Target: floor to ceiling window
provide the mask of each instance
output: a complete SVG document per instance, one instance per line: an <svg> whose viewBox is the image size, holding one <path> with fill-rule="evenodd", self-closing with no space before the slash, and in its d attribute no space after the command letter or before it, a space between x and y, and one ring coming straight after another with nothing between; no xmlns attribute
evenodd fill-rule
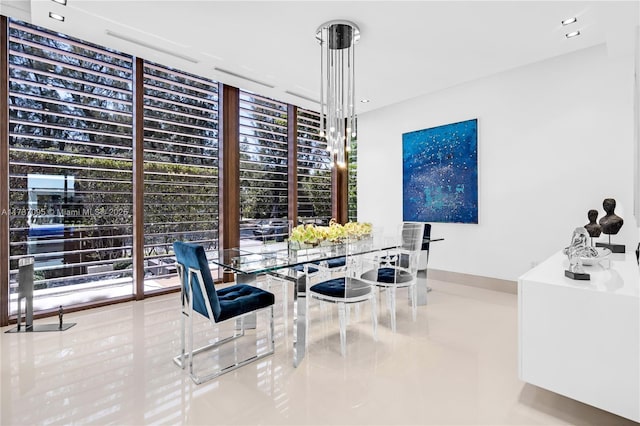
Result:
<svg viewBox="0 0 640 426"><path fill-rule="evenodd" d="M298 222L325 225L329 223L332 213L332 181L331 156L327 148L327 141L319 136L320 126L320 114L316 112L299 108L297 114L297 174L298 180L297 184L298 196Z"/></svg>
<svg viewBox="0 0 640 426"><path fill-rule="evenodd" d="M10 236L11 295L15 296L15 283L20 259L27 256L34 257L35 287L43 297L36 299L36 307L40 310L132 293L131 257L132 231L132 57L12 22L9 27L9 86ZM10 313L15 312L14 296L10 304Z"/></svg>
<svg viewBox="0 0 640 426"><path fill-rule="evenodd" d="M173 69L145 62L144 71L144 233L145 291L179 285L175 270L172 243L177 240L194 242L203 245L209 257L217 256L218 238L218 83Z"/></svg>
<svg viewBox="0 0 640 426"><path fill-rule="evenodd" d="M357 211L357 142L357 138L351 138L348 160L348 193L347 197L348 207L348 220L354 222L358 220Z"/></svg>
<svg viewBox="0 0 640 426"><path fill-rule="evenodd" d="M53 313L61 305L66 308L137 297L178 286L171 246L175 240L190 241L203 245L209 258L217 257L221 239L219 187L222 168L221 120L223 84L27 24L9 19L7 37L8 98L2 103L8 112L8 134L2 138L2 150L9 158L9 228L0 229L1 240L9 244L9 258L0 259L10 276L0 280L0 291L6 291L0 312L4 321L15 314L20 260L30 257L34 259L35 311ZM227 181L240 180L230 191L240 199L240 244L245 247L286 241L290 226L304 222L327 224L332 215L333 175L326 143L319 136L319 114L246 91L239 90L238 177L229 175ZM291 211L297 211L297 217L289 217Z"/></svg>
<svg viewBox="0 0 640 426"><path fill-rule="evenodd" d="M288 234L288 127L287 104L269 99L246 91L240 91L239 141L240 145L240 242L242 246L284 241Z"/></svg>

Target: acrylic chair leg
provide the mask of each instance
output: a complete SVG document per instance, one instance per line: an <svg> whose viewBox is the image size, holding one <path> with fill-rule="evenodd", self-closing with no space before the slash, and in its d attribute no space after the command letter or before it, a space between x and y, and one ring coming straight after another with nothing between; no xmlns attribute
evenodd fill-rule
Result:
<svg viewBox="0 0 640 426"><path fill-rule="evenodd" d="M325 319L324 323L325 322L327 317L329 322L333 322L333 308L332 304L322 302L317 304L319 307L321 314Z"/></svg>
<svg viewBox="0 0 640 426"><path fill-rule="evenodd" d="M347 325L346 312L346 303L339 303L338 306L339 314L340 332L341 352L342 356L346 356L346 329Z"/></svg>
<svg viewBox="0 0 640 426"><path fill-rule="evenodd" d="M310 327L309 322L310 322L309 317L310 317L309 313L310 303L311 296L307 289L306 295L304 303L305 303L305 318L304 323L305 331L304 329L305 343L304 341L305 350L309 347L310 337L309 331ZM300 326L298 323L298 327ZM298 302L293 302L296 303ZM295 327L294 330L295 332Z"/></svg>
<svg viewBox="0 0 640 426"><path fill-rule="evenodd" d="M387 298L388 308L390 316L391 328L394 333L396 332L396 287L390 287L386 289L387 293Z"/></svg>
<svg viewBox="0 0 640 426"><path fill-rule="evenodd" d="M194 344L193 321L193 310L190 304L189 315L189 374L194 378L193 368L194 348Z"/></svg>
<svg viewBox="0 0 640 426"><path fill-rule="evenodd" d="M415 284L408 288L411 295L412 314L412 318L414 322L417 320L417 287Z"/></svg>
<svg viewBox="0 0 640 426"><path fill-rule="evenodd" d="M181 343L180 362L180 366L183 370L185 367L185 353L186 349L185 338L185 331L186 323L185 319L186 313L183 306L182 310L181 311Z"/></svg>
<svg viewBox="0 0 640 426"><path fill-rule="evenodd" d="M359 321L360 317L360 304L356 304L354 307L355 313L355 320L358 321Z"/></svg>
<svg viewBox="0 0 640 426"><path fill-rule="evenodd" d="M285 329L288 323L288 287L289 283L283 279L282 288L283 312L283 318L285 326Z"/></svg>
<svg viewBox="0 0 640 426"><path fill-rule="evenodd" d="M275 348L275 340L274 319L274 309L272 305L269 311L269 319L270 323L269 328L270 350L270 352L274 352Z"/></svg>
<svg viewBox="0 0 640 426"><path fill-rule="evenodd" d="M235 325L234 336L238 336L244 334L244 317L240 317L235 319Z"/></svg>
<svg viewBox="0 0 640 426"><path fill-rule="evenodd" d="M376 296L372 294L371 301L371 309L372 321L373 333L374 341L377 341L377 307Z"/></svg>

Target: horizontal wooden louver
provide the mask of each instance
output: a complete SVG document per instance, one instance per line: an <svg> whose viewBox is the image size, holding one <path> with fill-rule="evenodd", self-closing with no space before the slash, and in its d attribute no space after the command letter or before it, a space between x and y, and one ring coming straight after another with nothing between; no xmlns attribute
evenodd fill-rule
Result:
<svg viewBox="0 0 640 426"><path fill-rule="evenodd" d="M298 198L298 222L303 223L328 224L331 218L332 209L331 180L332 175L331 166L331 157L327 149L327 141L319 136L320 126L320 117L319 113L298 108L297 130L297 136Z"/></svg>
<svg viewBox="0 0 640 426"><path fill-rule="evenodd" d="M286 238L288 231L288 136L287 131L288 121L286 104L240 90L239 108L240 198L240 231L241 245L251 240L268 241L281 241Z"/></svg>
<svg viewBox="0 0 640 426"><path fill-rule="evenodd" d="M132 293L132 91L132 57L13 21L9 23L9 102L10 204L10 289L15 292L19 260L28 256L34 257L35 289L65 287L65 292L86 290L91 286L109 286L113 289L102 297L110 297Z"/></svg>
<svg viewBox="0 0 640 426"><path fill-rule="evenodd" d="M172 254L172 243L177 240L193 242L202 245L209 256L217 257L218 237L218 83L213 81L145 61L144 71L144 241L145 287L168 287L161 279L175 275L174 258ZM178 280L169 281L177 286Z"/></svg>

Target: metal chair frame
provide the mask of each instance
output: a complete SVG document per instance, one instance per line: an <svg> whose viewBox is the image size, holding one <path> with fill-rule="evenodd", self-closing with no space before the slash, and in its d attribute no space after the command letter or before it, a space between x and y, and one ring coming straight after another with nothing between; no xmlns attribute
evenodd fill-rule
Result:
<svg viewBox="0 0 640 426"><path fill-rule="evenodd" d="M212 309L208 298L201 271L193 268L189 268L188 283L189 292L185 292L185 286L183 282L184 266L177 261L176 265L181 281L181 298L182 302L181 321L181 353L172 359L180 368L184 369L188 359L189 375L197 385L213 379L257 360L273 354L275 350L274 329L274 317L273 304L268 307L246 313L226 320L235 320L234 335L218 340L213 343L194 349L193 326L193 281L192 277L196 276L202 294L210 321L212 325L221 324L215 322ZM195 375L193 366L194 356L200 353L218 348L245 335L244 319L248 316L255 315L260 311L268 310L269 320L268 336L269 346L267 352L262 353L220 368L212 373L202 376ZM185 317L189 317L189 347L187 353L185 340L186 330L186 322Z"/></svg>

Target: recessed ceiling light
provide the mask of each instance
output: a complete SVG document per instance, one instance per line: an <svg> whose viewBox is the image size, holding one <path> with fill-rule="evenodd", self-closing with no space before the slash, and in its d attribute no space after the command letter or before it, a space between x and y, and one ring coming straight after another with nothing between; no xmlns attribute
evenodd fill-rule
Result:
<svg viewBox="0 0 640 426"><path fill-rule="evenodd" d="M368 103L371 101L368 99L361 99L361 101L359 102L364 103Z"/></svg>
<svg viewBox="0 0 640 426"><path fill-rule="evenodd" d="M49 12L49 17L56 20L63 22L64 22L65 18L64 16L51 12Z"/></svg>
<svg viewBox="0 0 640 426"><path fill-rule="evenodd" d="M560 22L564 26L569 25L573 23L577 22L577 18L575 17L570 18L566 19Z"/></svg>
<svg viewBox="0 0 640 426"><path fill-rule="evenodd" d="M565 36L567 39L575 37L580 35L581 34L580 31L575 31L565 34Z"/></svg>

